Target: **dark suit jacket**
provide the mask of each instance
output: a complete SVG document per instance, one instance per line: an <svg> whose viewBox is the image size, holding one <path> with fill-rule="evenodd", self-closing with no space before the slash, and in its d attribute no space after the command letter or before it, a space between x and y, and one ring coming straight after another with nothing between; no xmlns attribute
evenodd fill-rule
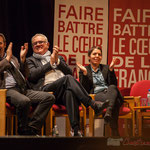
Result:
<svg viewBox="0 0 150 150"><path fill-rule="evenodd" d="M40 60L35 58L36 57L30 56L32 57L27 58L27 62L29 67L30 72L29 76L28 80L29 78L30 85L31 85L33 89L37 90L41 90L43 86L45 77L45 73L46 73L53 69L49 62L44 65L42 64ZM68 66L61 55L60 57L59 55L60 63L57 67L57 69L61 70L65 75L69 74L72 75L72 71Z"/></svg>
<svg viewBox="0 0 150 150"><path fill-rule="evenodd" d="M0 89L5 88L5 76L4 71L5 71L9 68L11 67L9 63L6 59L4 59L0 61L0 88L2 88Z"/></svg>
<svg viewBox="0 0 150 150"><path fill-rule="evenodd" d="M93 79L92 74L91 65L87 65L89 66L86 66L87 72L88 74L85 76L84 76L82 71L79 72L79 76L80 82L86 90L88 93L92 94L94 91ZM113 84L114 85L118 86L117 85L117 81L116 76L114 71L110 71L109 68L109 66L108 65L100 64L100 69L104 78L105 81L108 86Z"/></svg>
<svg viewBox="0 0 150 150"><path fill-rule="evenodd" d="M9 68L11 71L11 67L12 68L9 62L5 59L4 59L0 61L0 88L5 88L5 76L4 71L7 71ZM26 80L28 78L29 72L28 67L26 61L23 65L22 62L20 65L16 57L14 56L13 55L11 61L13 61L18 70L19 68L20 70L24 76ZM16 75L14 73L14 76L13 76L17 83L21 83L22 78L20 78Z"/></svg>

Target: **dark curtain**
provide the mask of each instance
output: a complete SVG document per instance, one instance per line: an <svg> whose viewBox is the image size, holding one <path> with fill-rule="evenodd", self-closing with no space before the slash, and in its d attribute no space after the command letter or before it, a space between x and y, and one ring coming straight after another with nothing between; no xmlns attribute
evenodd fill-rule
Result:
<svg viewBox="0 0 150 150"><path fill-rule="evenodd" d="M10 41L13 42L13 53L18 59L21 45L23 45L24 41L29 43L29 47L28 56L32 55L31 41L31 37L35 34L38 33L42 33L46 35L47 36L50 43L50 50L52 49L53 45L53 39L54 19L54 0L0 0L0 32L4 34L6 37L7 43L7 47Z"/></svg>

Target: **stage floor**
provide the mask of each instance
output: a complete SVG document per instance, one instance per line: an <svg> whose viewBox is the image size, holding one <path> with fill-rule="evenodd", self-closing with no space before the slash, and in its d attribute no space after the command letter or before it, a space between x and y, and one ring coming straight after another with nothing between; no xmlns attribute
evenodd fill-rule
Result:
<svg viewBox="0 0 150 150"><path fill-rule="evenodd" d="M0 150L5 149L23 150L38 149L42 150L46 149L51 150L62 150L60 149L67 150L114 150L138 150L136 149L143 150L149 150L150 148L150 138L128 138L130 137L124 138L114 138L94 137L57 137L41 136L37 137L33 136L3 136L5 137L0 137Z"/></svg>

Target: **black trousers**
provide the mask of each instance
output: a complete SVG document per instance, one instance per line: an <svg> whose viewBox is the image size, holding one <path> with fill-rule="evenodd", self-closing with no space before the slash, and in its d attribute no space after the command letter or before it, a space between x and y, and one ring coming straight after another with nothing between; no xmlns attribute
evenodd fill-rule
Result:
<svg viewBox="0 0 150 150"><path fill-rule="evenodd" d="M72 76L71 75L67 75L63 77L50 84L45 85L43 88L44 91L53 91L56 98L56 104L61 104L66 106L67 111L70 121L70 123L73 129L74 129L74 127L78 125L79 127L79 106L82 102L86 107L88 107L90 102L91 102L91 98L80 83Z"/></svg>
<svg viewBox="0 0 150 150"><path fill-rule="evenodd" d="M25 95L20 93L20 90L17 88L7 89L7 102L15 106L18 119L18 131L20 131L24 128L28 126L35 128L36 130L40 130L43 124L50 109L54 103L55 101L55 96L46 92L40 91L27 90L26 94ZM36 107L31 118L30 119L28 118L30 110L30 106Z"/></svg>
<svg viewBox="0 0 150 150"><path fill-rule="evenodd" d="M117 87L118 86L112 85L110 85L107 90L105 90L96 94L95 99L96 101L100 101L103 102L107 100L108 98L110 101L108 108L109 107L113 108L112 109L112 122L111 120L110 125L111 129L118 129L118 119L120 106L122 105L123 99L123 98L120 93Z"/></svg>

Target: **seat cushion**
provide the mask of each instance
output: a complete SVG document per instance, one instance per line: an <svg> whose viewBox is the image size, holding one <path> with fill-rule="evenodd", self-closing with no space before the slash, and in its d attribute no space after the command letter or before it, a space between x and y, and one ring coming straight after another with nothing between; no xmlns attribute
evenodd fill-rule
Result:
<svg viewBox="0 0 150 150"><path fill-rule="evenodd" d="M122 116L127 114L130 113L130 108L123 106L121 106L120 109L119 116Z"/></svg>
<svg viewBox="0 0 150 150"><path fill-rule="evenodd" d="M106 113L106 107L103 111L103 114Z"/></svg>
<svg viewBox="0 0 150 150"><path fill-rule="evenodd" d="M130 111L131 110L127 107L123 106L120 107L119 116L122 116L128 114ZM104 115L106 113L106 109L104 109L103 112Z"/></svg>
<svg viewBox="0 0 150 150"><path fill-rule="evenodd" d="M66 107L62 105L58 105L54 104L52 107L53 111L60 113L67 113Z"/></svg>
<svg viewBox="0 0 150 150"><path fill-rule="evenodd" d="M120 108L119 116L122 116L127 114L130 113L130 109L128 107L122 106ZM102 114L104 115L106 113L106 109L104 109Z"/></svg>
<svg viewBox="0 0 150 150"><path fill-rule="evenodd" d="M15 113L15 107L10 105L10 104L6 102L6 108L13 113ZM33 111L37 108L35 107L30 107L30 113L35 112Z"/></svg>
<svg viewBox="0 0 150 150"><path fill-rule="evenodd" d="M58 113L67 113L66 107L63 105L57 105L55 104L52 106L53 110L54 111ZM79 111L83 110L82 109L82 106L79 106Z"/></svg>
<svg viewBox="0 0 150 150"><path fill-rule="evenodd" d="M15 107L10 105L9 103L6 103L6 108L13 112L15 112Z"/></svg>

